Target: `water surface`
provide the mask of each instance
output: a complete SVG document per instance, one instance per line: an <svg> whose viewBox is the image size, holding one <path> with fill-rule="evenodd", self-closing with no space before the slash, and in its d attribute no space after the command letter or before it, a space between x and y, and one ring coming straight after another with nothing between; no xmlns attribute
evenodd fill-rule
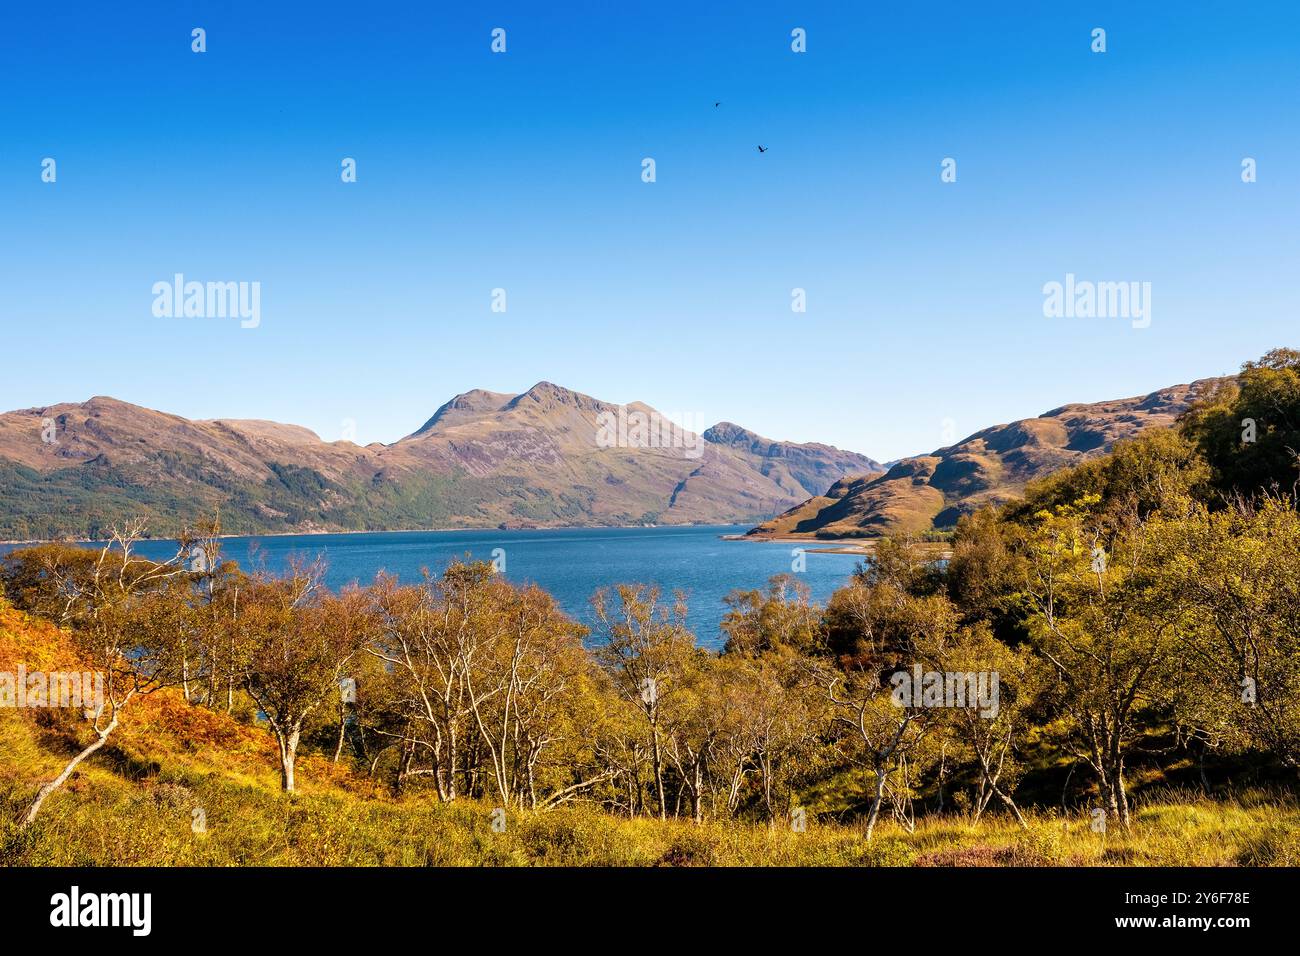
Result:
<svg viewBox="0 0 1300 956"><path fill-rule="evenodd" d="M536 583L551 593L567 612L589 626L593 620L588 599L597 588L623 582L658 583L667 594L679 588L688 594L689 622L701 645L716 646L720 643L719 623L725 610L722 598L733 589L761 588L771 576L792 570L794 544L726 541L719 535L743 533L745 526L702 526L694 527L443 531L237 537L223 541L223 555L247 568L260 567L277 572L283 570L291 556L324 556L328 564L326 582L333 589L352 582L369 583L380 570L397 575L402 582L418 582L422 567L437 575L455 558L492 559L495 548L504 550L505 576L515 583ZM854 555L806 552L804 570L797 575L822 603L849 579L859 559ZM159 559L175 555L175 541L144 541L138 546L141 555Z"/></svg>

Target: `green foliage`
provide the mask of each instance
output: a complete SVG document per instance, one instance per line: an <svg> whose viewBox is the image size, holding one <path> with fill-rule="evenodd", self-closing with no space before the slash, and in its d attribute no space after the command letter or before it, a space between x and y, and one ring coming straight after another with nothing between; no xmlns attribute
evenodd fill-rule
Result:
<svg viewBox="0 0 1300 956"><path fill-rule="evenodd" d="M409 475L400 483L384 480L335 483L310 468L272 463L272 474L262 481L237 481L199 461L170 454L165 465L172 482L160 482L152 475L98 461L44 473L10 462L0 460L0 486L5 487L4 508L0 513L0 540L106 539L112 528L142 518L153 536L175 537L206 516L220 512L226 534L290 532L309 527L367 530L446 527L459 515L474 514L482 503L496 500L502 490L490 482L461 473ZM559 502L547 492L535 492L520 485L516 513L526 518L551 518L553 512L580 520L583 499Z"/></svg>
<svg viewBox="0 0 1300 956"><path fill-rule="evenodd" d="M285 803L268 784L274 752L240 778L187 762L174 779L133 783L99 765L35 827L0 830L0 851L23 862L382 863L719 865L724 864L893 865L1294 864L1300 726L1300 517L1286 481L1300 443L1300 353L1275 351L1192 410L1180 429L1149 433L1028 488L1024 500L962 517L945 561L915 539L885 540L823 609L792 575L728 597L723 652L703 651L686 625L684 598L630 583L597 592L592 639L539 588L514 588L481 564L454 564L442 578L403 588L387 578L345 595L328 595L306 567L281 580L252 578L219 560L215 525L198 538L212 558L201 572L50 544L13 553L0 565L0 583L15 605L72 629L71 647L114 650L109 665L141 693L185 675L183 695L161 699L212 721L203 730L227 759L274 731L283 775L293 776L285 751L305 747L307 791ZM264 486L233 491L237 522L270 507L289 521L367 521L376 512L348 511L352 493L307 468L276 468ZM42 773L14 773L3 799L20 807L59 749L84 744L69 721L45 723L39 737L23 717L8 715L6 746ZM915 672L997 676L998 706L986 714L971 702L927 702L890 693L895 678ZM465 476L430 478L420 499L378 484L365 507L458 510L478 492ZM589 504L586 489L556 496L519 484L518 515L578 512ZM221 836L195 842L177 827L177 808L201 798ZM97 494L115 479L90 467L75 481L100 506L131 507L132 499ZM157 732L128 737L133 766L152 767ZM346 674L363 688L354 708L333 701L337 680ZM1105 809L1112 829L1103 841L1088 827L1093 809ZM1250 780L1279 785L1277 798L1246 799ZM1240 442L1239 418L1258 415L1258 442ZM159 669L142 677L132 648L146 650ZM1198 786L1198 793L1158 796L1173 781ZM496 806L509 813L504 833L488 823ZM79 827L99 841L59 843ZM350 724L362 743L344 750Z"/></svg>
<svg viewBox="0 0 1300 956"><path fill-rule="evenodd" d="M1276 348L1255 362L1246 362L1236 383L1226 384L1188 414L1183 425L1184 433L1195 443L1211 468L1216 489L1226 497L1248 497L1263 491L1292 495L1300 475L1296 468L1300 457L1300 351Z"/></svg>
<svg viewBox="0 0 1300 956"><path fill-rule="evenodd" d="M1070 505L1091 497L1098 500L1093 514L1106 528L1113 528L1145 520L1153 515L1179 513L1193 500L1205 500L1211 470L1194 444L1177 430L1154 430L1128 441L1117 442L1110 453L1030 484L1022 501L1009 505L1004 515L1010 521L1024 523L1039 513Z"/></svg>
<svg viewBox="0 0 1300 956"><path fill-rule="evenodd" d="M724 599L729 609L720 625L727 638L723 652L759 655L783 649L811 654L823 646L824 639L821 609L810 601L810 591L790 573L772 577L767 590L734 591Z"/></svg>

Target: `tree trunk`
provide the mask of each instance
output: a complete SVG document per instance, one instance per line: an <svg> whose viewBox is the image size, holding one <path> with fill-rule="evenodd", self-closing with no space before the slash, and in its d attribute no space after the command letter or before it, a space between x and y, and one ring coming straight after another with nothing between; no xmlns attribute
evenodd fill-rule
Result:
<svg viewBox="0 0 1300 956"><path fill-rule="evenodd" d="M292 730L286 733L277 731L277 740L279 744L282 774L282 791L287 792L295 792L295 779L294 774L296 754L301 734L301 726L295 726Z"/></svg>
<svg viewBox="0 0 1300 956"><path fill-rule="evenodd" d="M115 709L113 719L103 731L97 731L98 739L78 753L55 779L42 786L28 812L23 823L24 827L30 825L38 814L44 801L68 779L79 764L102 747L118 723L118 715Z"/></svg>
<svg viewBox="0 0 1300 956"><path fill-rule="evenodd" d="M1026 831L1028 828L1028 824L1018 807L1009 795L1004 792L1001 788L994 785L993 791L1001 800L1014 814L1020 827Z"/></svg>
<svg viewBox="0 0 1300 956"><path fill-rule="evenodd" d="M657 727L657 723L652 723L652 752L654 773L661 820L667 820L666 805L666 796L664 783L662 762Z"/></svg>
<svg viewBox="0 0 1300 956"><path fill-rule="evenodd" d="M1112 787L1112 792L1118 807L1119 817L1122 827L1128 829L1130 825L1129 805L1123 771L1123 764L1121 760L1116 766L1113 772L1114 781Z"/></svg>
<svg viewBox="0 0 1300 956"><path fill-rule="evenodd" d="M769 754L765 750L759 760L760 770L762 777L764 805L769 825L775 824L775 812L773 803L772 770Z"/></svg>
<svg viewBox="0 0 1300 956"><path fill-rule="evenodd" d="M886 783L886 772L883 765L877 765L874 769L876 780L876 788L869 813L866 834L866 838L869 842L872 838L883 800L884 791Z"/></svg>
<svg viewBox="0 0 1300 956"><path fill-rule="evenodd" d="M340 758L344 742L345 734L345 715L341 708L339 723L339 732L336 749L332 763L337 764Z"/></svg>

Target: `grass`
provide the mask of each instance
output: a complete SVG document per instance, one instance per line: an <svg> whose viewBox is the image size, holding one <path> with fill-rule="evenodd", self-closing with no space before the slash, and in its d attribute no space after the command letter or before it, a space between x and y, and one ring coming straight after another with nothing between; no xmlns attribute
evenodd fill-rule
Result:
<svg viewBox="0 0 1300 956"><path fill-rule="evenodd" d="M12 825L40 781L56 771L60 760L34 722L11 713L0 716L0 863L24 865L301 866L544 865L1039 866L1300 865L1300 809L1261 792L1225 802L1177 792L1150 798L1138 808L1130 832L1093 833L1085 817L1031 812L1028 832L1006 817L987 817L977 824L958 816L922 818L912 832L888 820L868 842L861 825L810 822L805 833L734 821L704 823L621 818L583 805L543 813L511 812L504 833L492 831L492 804L468 800L443 805L427 790L396 796L316 757L303 764L303 791L291 796L280 793L272 754L260 732L237 726L229 748L181 742L141 721L114 748L90 761L47 805L36 825L25 832ZM142 733L154 741L149 759L134 751ZM206 834L192 832L194 809L205 812Z"/></svg>
<svg viewBox="0 0 1300 956"><path fill-rule="evenodd" d="M41 782L55 776L72 751L66 729L47 712L0 710L0 865L306 866L590 866L1041 866L1300 865L1300 809L1291 798L1256 790L1216 801L1189 791L1146 792L1128 832L1093 833L1086 816L1031 811L1027 832L1006 816L989 816L977 824L957 815L922 818L911 832L892 820L883 822L869 842L860 824L809 821L805 832L741 821L691 822L627 819L581 804L544 813L512 812L500 834L492 829L492 804L466 799L443 805L429 790L409 790L400 796L315 754L299 761L300 793L280 793L273 746L266 732L187 704L170 690L132 704L119 733L50 798L33 828L15 825ZM32 669L70 666L60 632L0 605L0 670L11 670L19 658ZM206 833L193 832L194 810L205 815Z"/></svg>
<svg viewBox="0 0 1300 956"><path fill-rule="evenodd" d="M34 828L22 831L8 823L0 825L0 861L15 865L306 866L513 866L517 865L602 866L1039 866L1300 865L1300 813L1274 803L1158 802L1141 809L1130 833L1093 834L1085 820L1033 815L1028 832L1005 818L989 818L976 825L958 818L929 818L910 833L890 821L869 842L860 826L810 823L805 833L744 823L631 820L581 806L540 813L511 813L504 833L493 832L490 804L466 799L443 805L426 792L396 799L318 784L290 797L276 792L272 775L250 780L216 771L164 771L133 782L94 768L53 799ZM194 808L204 809L207 832L194 834L191 824ZM12 790L3 797L10 811L19 808L29 794Z"/></svg>

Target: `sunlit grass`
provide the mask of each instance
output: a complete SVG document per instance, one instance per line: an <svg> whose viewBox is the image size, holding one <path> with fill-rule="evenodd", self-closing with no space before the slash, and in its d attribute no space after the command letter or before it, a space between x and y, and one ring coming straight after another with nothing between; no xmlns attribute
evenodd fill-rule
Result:
<svg viewBox="0 0 1300 956"><path fill-rule="evenodd" d="M510 812L504 832L493 832L490 803L465 799L442 805L429 791L400 796L356 792L327 781L307 782L302 792L289 797L279 792L275 774L228 773L212 768L166 767L146 779L129 780L101 767L90 767L52 800L35 827L22 832L7 822L0 832L0 852L5 863L26 865L339 866L613 865L618 866L907 866L1296 865L1300 860L1300 810L1279 800L1213 801L1178 794L1140 806L1131 829L1094 833L1087 818L1030 813L1027 832L1006 816L987 817L977 824L956 816L922 818L911 832L891 820L883 822L869 842L861 825L809 822L806 832L741 821L695 823L618 817L593 807L575 806L548 812ZM32 747L5 748L5 819L12 819L30 796L36 769L51 766ZM194 808L206 814L206 834L192 832Z"/></svg>
<svg viewBox="0 0 1300 956"><path fill-rule="evenodd" d="M36 824L24 830L16 825L40 784L54 776L72 753L66 731L47 713L0 710L0 863L13 865L304 866L773 866L1163 866L1300 865L1300 810L1292 798L1264 790L1244 791L1228 799L1211 799L1192 791L1146 790L1137 802L1129 831L1112 823L1105 834L1094 832L1087 814L1029 810L1027 831L1006 815L987 816L977 823L959 815L921 817L912 830L884 818L869 842L862 824L818 821L814 813L825 801L811 796L806 832L756 822L631 819L579 804L547 812L510 812L504 832L493 831L491 802L461 800L445 805L428 789L410 789L400 796L349 769L312 754L299 761L300 793L281 794L273 747L265 731L190 705L170 690L139 702L109 746L89 760L46 804ZM56 643L46 629L7 634L9 652L50 667ZM194 810L203 811L206 833L193 832Z"/></svg>

